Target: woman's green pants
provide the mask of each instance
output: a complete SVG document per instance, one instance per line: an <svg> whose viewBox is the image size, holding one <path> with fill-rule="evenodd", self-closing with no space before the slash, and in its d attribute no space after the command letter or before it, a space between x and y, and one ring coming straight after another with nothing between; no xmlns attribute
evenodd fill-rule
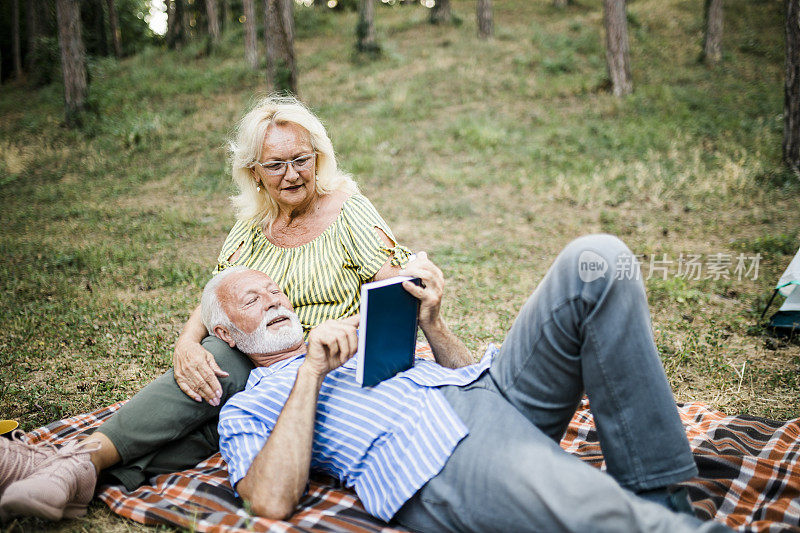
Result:
<svg viewBox="0 0 800 533"><path fill-rule="evenodd" d="M103 474L112 476L124 484L131 491L153 476L192 468L219 450L217 426L219 413L223 404L234 394L244 389L253 366L248 357L214 336L208 336L202 342L203 347L213 354L218 365L230 375L224 378L218 378L222 387L222 395L219 406L215 407L205 402L196 402L181 391L174 378L172 369L149 384L134 396L97 430L105 435L114 443L121 458L120 463L106 470Z"/></svg>

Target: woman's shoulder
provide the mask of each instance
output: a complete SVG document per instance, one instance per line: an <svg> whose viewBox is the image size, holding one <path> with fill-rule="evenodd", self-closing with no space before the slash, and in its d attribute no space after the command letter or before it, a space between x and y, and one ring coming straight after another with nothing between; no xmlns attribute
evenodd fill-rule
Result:
<svg viewBox="0 0 800 533"><path fill-rule="evenodd" d="M231 228L229 232L229 236L236 235L241 235L255 230L259 227L259 223L257 221L250 219L241 219L237 218Z"/></svg>
<svg viewBox="0 0 800 533"><path fill-rule="evenodd" d="M359 193L355 193L348 196L342 205L341 212L348 221L353 222L366 221L372 223L380 219L379 213L369 199L365 196Z"/></svg>

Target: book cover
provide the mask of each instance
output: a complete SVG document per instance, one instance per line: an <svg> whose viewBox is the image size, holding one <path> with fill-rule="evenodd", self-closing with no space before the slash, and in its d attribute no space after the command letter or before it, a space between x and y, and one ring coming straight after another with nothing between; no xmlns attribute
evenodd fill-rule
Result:
<svg viewBox="0 0 800 533"><path fill-rule="evenodd" d="M412 278L405 276L399 276L383 280L364 284L361 288L359 343L356 359L357 381L363 387L372 386L413 366L417 333L419 300L407 292L402 285L403 281L419 282L419 278Z"/></svg>

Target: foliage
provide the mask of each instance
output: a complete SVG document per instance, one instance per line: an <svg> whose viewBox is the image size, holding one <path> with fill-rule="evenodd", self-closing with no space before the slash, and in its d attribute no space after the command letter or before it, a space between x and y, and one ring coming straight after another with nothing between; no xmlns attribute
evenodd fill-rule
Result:
<svg viewBox="0 0 800 533"><path fill-rule="evenodd" d="M120 31L123 37L122 41L123 55L131 55L141 51L149 44L153 42L154 36L144 19L149 9L148 0L115 0L116 4L116 8L119 15Z"/></svg>
<svg viewBox="0 0 800 533"><path fill-rule="evenodd" d="M767 255L787 255L792 256L797 253L800 242L797 234L791 235L783 233L777 234L769 234L750 239L741 239L733 242L739 249Z"/></svg>
<svg viewBox="0 0 800 533"><path fill-rule="evenodd" d="M293 13L294 17L295 31L295 38L298 42L304 39L327 33L332 27L334 20L328 12L328 9L321 9L317 7L301 5L295 5Z"/></svg>
<svg viewBox="0 0 800 533"><path fill-rule="evenodd" d="M58 41L56 37L42 36L36 39L33 50L29 52L32 56L32 60L36 66L35 70L29 74L29 82L35 87L40 87L61 79L60 53Z"/></svg>
<svg viewBox="0 0 800 533"><path fill-rule="evenodd" d="M60 70L60 54L58 50L58 39L56 19L55 0L40 0L42 10L35 19L40 29L40 36L33 50L29 50L27 36L30 29L26 27L26 16L27 2L20 2L20 36L21 52L23 63L27 63L29 54L33 54L36 67L33 72L28 72L28 80L35 86L40 86L61 78L53 75L53 65ZM155 37L143 18L149 9L148 0L115 0L124 55L130 55L142 50L149 44L155 42ZM105 56L114 54L105 0L80 1L83 42L88 56ZM10 2L0 2L0 51L2 55L2 70L3 80L7 79L11 68L11 14Z"/></svg>

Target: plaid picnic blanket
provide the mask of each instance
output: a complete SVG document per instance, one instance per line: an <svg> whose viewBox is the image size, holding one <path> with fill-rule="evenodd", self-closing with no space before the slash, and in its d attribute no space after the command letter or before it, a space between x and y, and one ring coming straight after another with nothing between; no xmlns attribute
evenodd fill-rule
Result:
<svg viewBox="0 0 800 533"><path fill-rule="evenodd" d="M783 422L744 416L727 416L700 403L678 405L699 469L699 476L686 483L696 514L703 519L714 519L742 532L769 532L800 531L800 419ZM250 516L228 483L225 463L218 453L193 469L152 478L151 484L127 493L123 486L102 486L98 495L115 513L144 524L168 524L197 531L224 532L240 530L282 532L320 531L347 531L356 532L397 531L367 514L353 492L338 486L331 479L313 478L297 512L288 522L274 521ZM561 445L566 451L599 468L604 465L588 401L584 399L572 420ZM121 402L94 412L61 420L27 434L28 442L62 443L98 426L125 402ZM417 355L429 355L419 349Z"/></svg>

